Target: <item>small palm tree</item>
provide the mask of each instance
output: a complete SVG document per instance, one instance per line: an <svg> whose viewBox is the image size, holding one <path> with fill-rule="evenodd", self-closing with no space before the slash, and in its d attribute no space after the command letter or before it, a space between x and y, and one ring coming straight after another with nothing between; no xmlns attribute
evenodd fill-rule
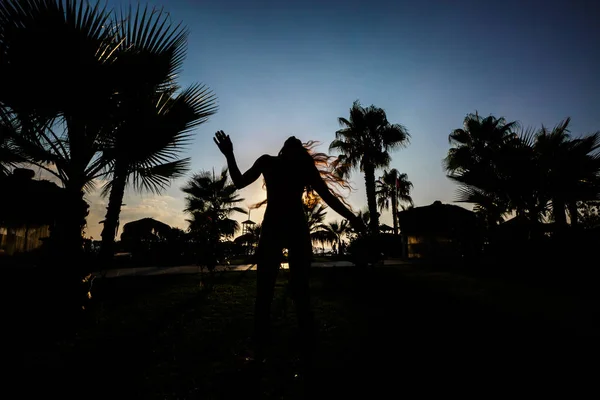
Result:
<svg viewBox="0 0 600 400"><path fill-rule="evenodd" d="M385 170L383 176L379 178L376 182L377 187L376 191L379 209L382 211L383 209L388 210L391 204L393 223L393 229L394 235L398 235L398 221L397 216L399 204L400 202L412 205L413 201L410 192L413 187L413 185L408 179L405 173L400 174L396 169L392 169L389 172Z"/></svg>
<svg viewBox="0 0 600 400"><path fill-rule="evenodd" d="M330 144L329 149L338 151L340 155L333 165L338 175L344 177L349 176L352 169L359 168L365 175L365 184L367 195L367 202L371 216L370 229L373 233L378 233L379 219L377 213L375 178L375 169L388 167L391 158L389 152L397 148L407 146L410 136L406 128L399 124L393 124L388 121L384 110L375 106L363 107L356 100L350 110L350 114L348 119L342 117L338 118L339 123L342 128L336 132L336 139Z"/></svg>
<svg viewBox="0 0 600 400"><path fill-rule="evenodd" d="M348 220L344 219L340 221L342 222L335 221L328 223L328 230L331 231L335 240L337 247L337 251L339 255L341 251L341 246L342 240L344 235L349 232L350 226Z"/></svg>
<svg viewBox="0 0 600 400"><path fill-rule="evenodd" d="M253 251L256 246L257 246L260 238L261 229L263 225L259 223L249 228L248 231L249 239L248 244Z"/></svg>
<svg viewBox="0 0 600 400"><path fill-rule="evenodd" d="M304 209L309 230L311 239L311 241L320 243L323 247L325 243L331 243L335 240L335 236L324 221L327 213L326 210L328 207L324 205L321 199L318 195L308 192L303 198Z"/></svg>
<svg viewBox="0 0 600 400"><path fill-rule="evenodd" d="M194 175L182 189L186 195L186 207L184 211L190 213L192 217L189 221L189 230L203 245L208 247L211 257L209 261L209 267L216 265L217 251L218 244L221 240L233 237L240 227L238 222L230 218L232 214L237 213L247 214L246 210L235 205L244 200L238 196L237 189L228 179L228 171L225 167L219 176L215 176L214 171L203 171Z"/></svg>

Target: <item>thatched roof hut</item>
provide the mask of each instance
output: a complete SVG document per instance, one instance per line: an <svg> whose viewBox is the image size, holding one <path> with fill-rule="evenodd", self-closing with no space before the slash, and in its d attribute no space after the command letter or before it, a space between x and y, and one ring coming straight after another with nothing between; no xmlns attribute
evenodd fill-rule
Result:
<svg viewBox="0 0 600 400"><path fill-rule="evenodd" d="M437 201L428 206L416 207L398 213L399 225L407 247L407 256L419 258L433 256L462 256L477 246L477 242L480 238L480 232L477 219L473 212L461 207Z"/></svg>

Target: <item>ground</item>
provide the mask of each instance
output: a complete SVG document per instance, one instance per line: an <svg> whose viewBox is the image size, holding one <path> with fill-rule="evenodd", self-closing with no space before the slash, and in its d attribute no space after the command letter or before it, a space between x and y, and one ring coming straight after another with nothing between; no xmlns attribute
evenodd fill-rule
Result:
<svg viewBox="0 0 600 400"><path fill-rule="evenodd" d="M570 395L589 379L579 371L595 372L598 331L598 308L593 296L530 287L488 278L474 278L419 266L380 267L370 272L346 268L312 269L311 291L319 329L315 363L315 378L308 389L302 380L295 379L294 309L284 290L287 271L280 273L273 313L275 343L261 380L261 399L320 398L379 398L412 394L422 397L431 392L480 395L515 390L552 391L575 375L579 383L568 387ZM75 336L61 340L48 339L55 326L27 321L27 333L6 342L12 365L4 389L13 399L55 394L68 398L210 399L253 398L256 371L241 361L252 326L255 271L217 273L211 286L198 274L122 277L96 280L84 323ZM13 301L4 307L25 310L22 302L33 294L13 293Z"/></svg>

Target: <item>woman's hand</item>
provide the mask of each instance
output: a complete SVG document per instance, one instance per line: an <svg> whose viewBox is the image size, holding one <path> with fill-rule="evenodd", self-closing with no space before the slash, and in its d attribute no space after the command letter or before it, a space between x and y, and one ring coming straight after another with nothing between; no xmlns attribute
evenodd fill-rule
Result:
<svg viewBox="0 0 600 400"><path fill-rule="evenodd" d="M230 137L221 130L215 133L214 141L217 145L220 151L227 157L233 154L233 146Z"/></svg>

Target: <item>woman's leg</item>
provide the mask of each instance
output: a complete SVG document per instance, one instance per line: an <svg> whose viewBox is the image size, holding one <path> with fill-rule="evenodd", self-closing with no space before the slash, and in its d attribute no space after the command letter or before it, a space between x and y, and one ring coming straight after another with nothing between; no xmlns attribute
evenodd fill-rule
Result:
<svg viewBox="0 0 600 400"><path fill-rule="evenodd" d="M270 341L271 327L271 307L273 299L275 283L281 262L281 255L282 249L277 240L272 240L271 235L263 234L261 237L257 251L257 280L254 323L254 337L253 339L258 359L264 357L264 350Z"/></svg>
<svg viewBox="0 0 600 400"><path fill-rule="evenodd" d="M280 266L280 262L265 261L258 263L257 270L257 288L255 306L255 313L254 340L258 350L264 353L264 349L269 343L271 339L271 323L270 319L271 311L271 306L274 294L274 288L277 275Z"/></svg>
<svg viewBox="0 0 600 400"><path fill-rule="evenodd" d="M306 253L312 249L309 248L300 241L296 246L292 246L289 250L290 286L298 320L298 342L300 353L306 368L310 364L315 344L315 330L313 313L310 305L309 282L309 274L311 258L312 253Z"/></svg>

